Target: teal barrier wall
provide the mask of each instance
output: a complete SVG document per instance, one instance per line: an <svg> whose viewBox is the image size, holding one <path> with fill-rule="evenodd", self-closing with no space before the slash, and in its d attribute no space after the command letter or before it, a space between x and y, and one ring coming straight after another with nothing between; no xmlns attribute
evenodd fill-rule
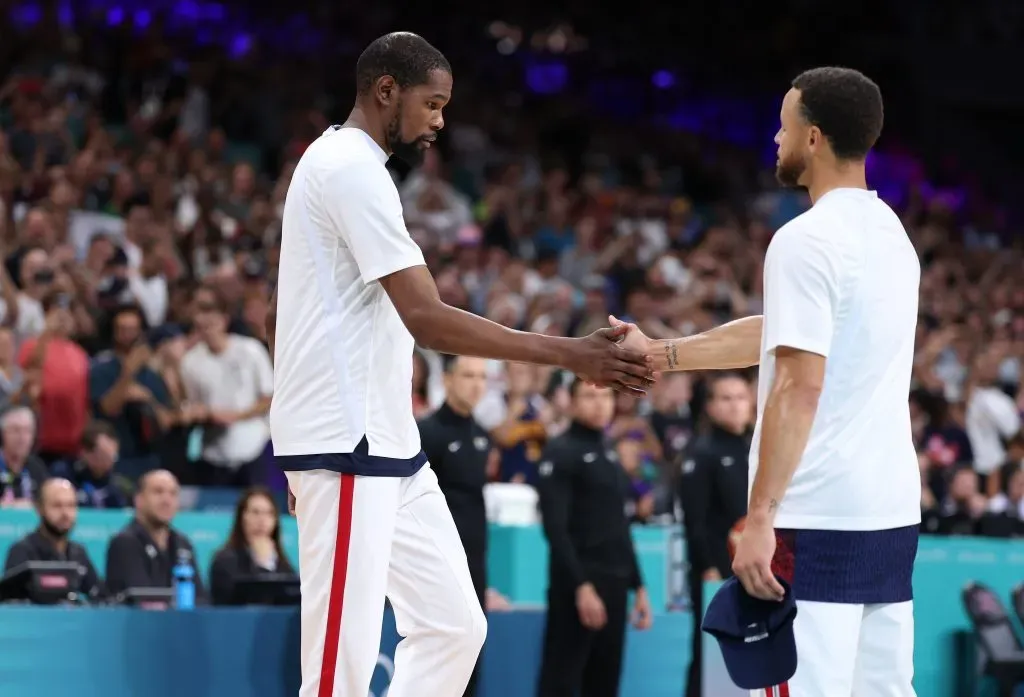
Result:
<svg viewBox="0 0 1024 697"><path fill-rule="evenodd" d="M1006 600L1013 586L1024 581L1024 543L1001 540L922 538L914 579L916 610L915 682L919 694L931 697L955 697L954 632L970 628L960 602L960 591L969 580L979 580L991 586ZM518 604L540 604L544 603L548 550L538 527L516 528L493 527L491 535L489 565L492 586ZM636 528L634 534L643 571L657 609L669 604L670 579L679 568L678 528ZM174 524L191 537L201 564L206 569L215 550L223 543L230 525L230 514L188 512L180 514ZM83 543L102 575L108 539L130 519L131 512L82 511L73 537ZM10 544L37 526L35 512L22 510L1 510L0 515L0 558L4 558ZM297 558L295 520L287 518L282 521L285 546L292 558ZM688 652L688 646L677 646L677 651Z"/></svg>
<svg viewBox="0 0 1024 697"><path fill-rule="evenodd" d="M297 695L299 683L299 619L296 610L269 608L206 608L191 612L154 612L121 608L44 608L17 606L0 608L0 697L276 697ZM535 693L545 619L543 611L491 612L484 651L479 697L523 697ZM689 643L689 624L683 614L655 616L653 629L643 632L628 630L620 692L620 697L681 697L683 690L685 651L678 650ZM394 650L399 640L391 613L385 611L379 657L368 697L386 697L392 675Z"/></svg>

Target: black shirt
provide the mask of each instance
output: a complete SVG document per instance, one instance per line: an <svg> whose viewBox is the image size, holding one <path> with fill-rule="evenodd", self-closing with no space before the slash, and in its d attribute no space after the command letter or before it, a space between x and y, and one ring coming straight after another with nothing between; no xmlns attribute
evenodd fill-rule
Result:
<svg viewBox="0 0 1024 697"><path fill-rule="evenodd" d="M487 433L472 417L459 415L446 402L437 411L420 422L419 426L423 450L438 479L439 486L444 494L468 556L484 556L486 547L487 524L483 490L487 480L487 464L492 444Z"/></svg>
<svg viewBox="0 0 1024 697"><path fill-rule="evenodd" d="M631 491L629 479L619 463L617 455L599 431L574 422L564 434L550 441L544 451L539 467L540 480L538 487L544 531L549 545L551 585L574 589L595 577L624 579L634 590L642 585L626 510Z"/></svg>
<svg viewBox="0 0 1024 697"><path fill-rule="evenodd" d="M78 591L92 598L97 598L103 595L103 587L96 571L84 547L70 539L64 552L59 551L52 541L38 529L11 545L4 566L5 573L24 563L32 561L65 561L78 563L82 568Z"/></svg>
<svg viewBox="0 0 1024 697"><path fill-rule="evenodd" d="M714 567L724 577L731 575L731 563L728 551L728 536L733 526L746 515L748 492L748 462L750 439L748 434L736 434L713 425L709 432L697 438L687 452L682 466L679 487L679 495L684 517L684 529L691 569L699 575Z"/></svg>
<svg viewBox="0 0 1024 697"><path fill-rule="evenodd" d="M256 563L248 549L239 549L226 545L217 552L211 565L211 598L213 603L219 605L235 604L234 596L235 586L239 578L271 573L284 574L295 574L294 570L286 557L282 556L278 558L274 569L268 569Z"/></svg>
<svg viewBox="0 0 1024 697"><path fill-rule="evenodd" d="M196 556L191 543L186 536L172 528L168 538L168 546L164 549L160 548L138 520L134 520L110 540L108 548L106 574L108 591L112 596L129 588L170 588L173 584L172 571L177 561L179 550L187 551L193 567L197 603L205 597L201 574L196 564Z"/></svg>

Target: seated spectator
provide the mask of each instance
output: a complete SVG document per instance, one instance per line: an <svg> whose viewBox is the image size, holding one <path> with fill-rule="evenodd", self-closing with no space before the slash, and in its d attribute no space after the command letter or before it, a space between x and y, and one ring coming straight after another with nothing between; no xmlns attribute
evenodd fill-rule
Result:
<svg viewBox="0 0 1024 697"><path fill-rule="evenodd" d="M92 422L86 428L82 438L81 456L71 469L69 478L76 487L79 506L89 508L108 509L129 507L132 497L132 486L128 479L114 471L119 455L119 445L116 432L110 425L104 422Z"/></svg>
<svg viewBox="0 0 1024 697"><path fill-rule="evenodd" d="M239 578L268 573L295 573L283 549L280 538L280 519L278 507L268 490L261 487L252 487L244 492L237 504L232 528L227 542L215 555L211 568L210 581L213 604L234 604L235 584Z"/></svg>
<svg viewBox="0 0 1024 697"><path fill-rule="evenodd" d="M38 339L30 339L21 345L18 364L29 374L40 373L40 382L35 407L39 417L37 446L39 457L49 465L73 460L77 455L81 436L88 418L89 405L88 388L89 359L87 353L71 339L76 327L73 311L76 300L66 293L49 293L43 300L45 314L45 327Z"/></svg>
<svg viewBox="0 0 1024 697"><path fill-rule="evenodd" d="M181 374L188 400L205 406L210 416L204 430L203 461L198 471L199 484L213 486L247 486L259 477L263 457L269 438L268 414L273 390L273 371L268 351L258 340L228 333L229 312L222 295L210 285L197 289L194 300L195 328L201 341L187 353L181 362Z"/></svg>
<svg viewBox="0 0 1024 697"><path fill-rule="evenodd" d="M979 478L976 472L968 466L962 466L953 471L947 496L940 506L939 514L940 518L937 533L947 535L976 535L979 520L984 513L987 505L986 498L979 492Z"/></svg>
<svg viewBox="0 0 1024 697"><path fill-rule="evenodd" d="M989 501L987 513L982 517L979 526L979 534L992 537L1024 537L1024 471L1017 462L1010 462L1002 468L1000 475L1002 491Z"/></svg>
<svg viewBox="0 0 1024 697"><path fill-rule="evenodd" d="M0 449L0 507L31 507L37 492L48 475L47 468L40 458L32 453L36 427L34 413L26 407L14 407L3 414L0 418L0 434L2 438Z"/></svg>
<svg viewBox="0 0 1024 697"><path fill-rule="evenodd" d="M134 500L136 517L109 542L106 563L107 589L112 596L131 588L169 588L173 586L172 571L180 559L186 559L193 565L197 603L205 597L201 574L197 566L194 549L189 539L170 525L179 509L179 485L173 475L165 470L155 470L141 476Z"/></svg>
<svg viewBox="0 0 1024 697"><path fill-rule="evenodd" d="M169 425L170 416L168 391L161 377L146 364L151 356L151 349L144 340L144 322L141 311L133 305L119 307L112 315L112 352L94 363L89 372L89 391L93 409L97 416L110 422L117 433L120 450L122 472L129 475L139 475L160 466L159 444L161 432L165 424Z"/></svg>
<svg viewBox="0 0 1024 697"><path fill-rule="evenodd" d="M13 544L9 550L4 566L5 573L27 562L36 561L69 561L79 563L83 570L78 591L90 598L98 598L103 592L101 581L84 547L68 538L76 525L78 509L73 486L66 479L50 478L40 488L37 503L37 510L40 517L40 524L35 530Z"/></svg>

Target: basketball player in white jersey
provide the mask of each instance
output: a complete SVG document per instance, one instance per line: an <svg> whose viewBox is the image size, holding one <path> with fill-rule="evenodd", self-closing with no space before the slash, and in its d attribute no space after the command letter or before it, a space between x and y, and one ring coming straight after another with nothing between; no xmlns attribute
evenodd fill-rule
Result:
<svg viewBox="0 0 1024 697"><path fill-rule="evenodd" d="M270 422L276 460L286 472L298 525L301 586L301 697L366 697L377 660L385 595L393 607L399 633L405 638L397 647L390 697L461 697L475 665L487 629L469 572L465 552L436 478L422 452L412 408L412 362L414 343L445 353L561 366L591 381L640 394L650 383L649 357L617 344L627 329L606 329L579 340L517 332L443 304L419 248L407 232L396 186L384 164L393 153L413 162L435 141L452 89L451 68L442 54L417 35L397 32L374 41L357 60L357 102L345 125L333 127L308 147L294 170L285 202L278 284L269 326L276 378Z"/></svg>
<svg viewBox="0 0 1024 697"><path fill-rule="evenodd" d="M748 594L767 600L783 597L776 575L790 583L798 608L794 626L799 666L791 681L751 692L759 697L913 697L913 628L911 578L920 522L920 478L912 440L908 401L918 308L920 264L899 217L866 185L865 158L881 132L884 108L878 86L859 72L841 68L818 68L797 76L782 103L777 175L782 185L806 188L814 206L774 234L764 265L764 312L685 339L653 342L631 332L624 344L656 353L659 370L697 370L760 366L758 420L751 448L749 510L732 568Z"/></svg>

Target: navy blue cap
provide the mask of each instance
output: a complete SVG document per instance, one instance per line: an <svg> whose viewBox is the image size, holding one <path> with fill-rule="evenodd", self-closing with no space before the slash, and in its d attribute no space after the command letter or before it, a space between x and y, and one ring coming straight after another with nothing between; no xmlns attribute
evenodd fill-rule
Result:
<svg viewBox="0 0 1024 697"><path fill-rule="evenodd" d="M736 578L730 578L718 590L708 606L702 625L702 630L717 639L729 675L736 686L742 689L757 690L783 684L794 676L797 666L797 657L793 626L797 611L796 602L789 586L782 578L775 577L785 590L785 597L781 602L760 600L749 595Z"/></svg>

